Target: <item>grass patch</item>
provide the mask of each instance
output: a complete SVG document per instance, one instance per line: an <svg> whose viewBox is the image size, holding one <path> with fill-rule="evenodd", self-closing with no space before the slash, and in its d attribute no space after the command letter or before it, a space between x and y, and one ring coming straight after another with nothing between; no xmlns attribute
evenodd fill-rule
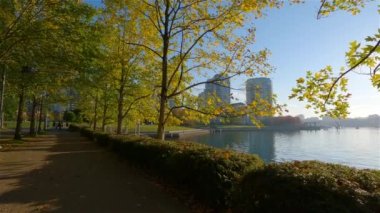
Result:
<svg viewBox="0 0 380 213"><path fill-rule="evenodd" d="M5 123L4 124L6 129L15 129L16 127L16 121L5 121ZM29 128L30 126L30 121L23 121L21 127L24 128Z"/></svg>

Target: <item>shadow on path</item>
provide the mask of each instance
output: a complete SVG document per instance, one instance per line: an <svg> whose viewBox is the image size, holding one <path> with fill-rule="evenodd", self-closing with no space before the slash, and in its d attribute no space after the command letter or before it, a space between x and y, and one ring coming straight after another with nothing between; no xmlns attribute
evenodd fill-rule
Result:
<svg viewBox="0 0 380 213"><path fill-rule="evenodd" d="M28 140L24 145L9 152L0 152L0 212L188 212L187 208L178 201L147 180L124 162L119 160L116 155L101 148L75 133L70 133L62 131Z"/></svg>

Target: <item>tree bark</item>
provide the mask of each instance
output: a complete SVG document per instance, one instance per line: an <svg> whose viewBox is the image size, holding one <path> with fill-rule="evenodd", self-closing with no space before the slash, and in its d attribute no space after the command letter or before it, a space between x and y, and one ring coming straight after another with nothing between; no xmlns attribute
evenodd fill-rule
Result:
<svg viewBox="0 0 380 213"><path fill-rule="evenodd" d="M43 112L44 96L42 96L41 99L39 112L39 116L38 127L37 132L40 133L42 132L42 126Z"/></svg>
<svg viewBox="0 0 380 213"><path fill-rule="evenodd" d="M46 108L44 115L44 131L47 131L48 127L48 111ZM44 101L46 102L49 100ZM47 105L46 105L47 107L49 106ZM47 97L46 98L47 100Z"/></svg>
<svg viewBox="0 0 380 213"><path fill-rule="evenodd" d="M105 96L103 109L102 122L102 130L104 133L106 124L106 119L108 107L107 101Z"/></svg>
<svg viewBox="0 0 380 213"><path fill-rule="evenodd" d="M17 119L15 132L14 139L17 140L21 140L21 132L22 118L24 103L24 86L22 86L21 93L20 91L19 98L18 110Z"/></svg>
<svg viewBox="0 0 380 213"><path fill-rule="evenodd" d="M117 126L117 134L121 134L122 130L122 125L124 117L123 113L124 105L125 86L126 76L125 78L126 69L124 64L122 62L122 71L121 75L119 92L118 103L118 107Z"/></svg>
<svg viewBox="0 0 380 213"><path fill-rule="evenodd" d="M98 104L98 96L97 94L95 100L94 113L94 117L93 130L95 131L97 127L97 122L98 116L97 112Z"/></svg>
<svg viewBox="0 0 380 213"><path fill-rule="evenodd" d="M32 136L36 136L36 132L35 127L36 116L35 116L36 114L37 104L38 106L37 101L35 96L33 96L32 108L31 113L30 126L29 135Z"/></svg>
<svg viewBox="0 0 380 213"><path fill-rule="evenodd" d="M170 36L169 29L169 9L170 5L169 1L166 1L165 19L164 28L165 30L163 36L163 44L162 65L162 71L161 69L162 75L161 87L160 102L159 116L158 123L157 138L161 140L165 140L165 115L167 99L167 90L168 72L167 74L168 68L168 53Z"/></svg>
<svg viewBox="0 0 380 213"><path fill-rule="evenodd" d="M1 86L0 103L0 128L3 129L4 127L4 100L5 88L6 74L6 70L4 65L1 79Z"/></svg>
<svg viewBox="0 0 380 213"><path fill-rule="evenodd" d="M124 86L121 86L119 90L118 107L117 124L117 129L116 133L119 134L121 134L122 129L123 113L123 107L124 103L123 99L124 93Z"/></svg>

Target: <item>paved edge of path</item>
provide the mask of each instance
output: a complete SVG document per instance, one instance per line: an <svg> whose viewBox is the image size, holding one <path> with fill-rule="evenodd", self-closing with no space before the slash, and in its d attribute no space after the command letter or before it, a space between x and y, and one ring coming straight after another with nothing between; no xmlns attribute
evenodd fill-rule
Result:
<svg viewBox="0 0 380 213"><path fill-rule="evenodd" d="M188 208L177 199L173 197L139 173L125 162L120 160L118 156L101 148L78 134L64 131L59 131L33 138L27 138L24 144L10 151L0 153L0 213L7 212L189 212Z"/></svg>

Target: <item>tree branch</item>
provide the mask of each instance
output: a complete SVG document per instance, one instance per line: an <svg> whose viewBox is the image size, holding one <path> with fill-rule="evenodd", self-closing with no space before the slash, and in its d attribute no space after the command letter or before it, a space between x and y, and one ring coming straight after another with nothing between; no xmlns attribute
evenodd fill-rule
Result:
<svg viewBox="0 0 380 213"><path fill-rule="evenodd" d="M123 118L127 117L126 116L132 108L134 104L141 100L142 99L149 97L151 94L147 94L149 95L146 95L138 97L131 102L128 107L126 111L123 115Z"/></svg>
<svg viewBox="0 0 380 213"><path fill-rule="evenodd" d="M375 75L380 67L380 63L374 68L373 73L373 75Z"/></svg>
<svg viewBox="0 0 380 213"><path fill-rule="evenodd" d="M210 83L214 83L218 81L222 81L230 79L236 76L241 74L241 72L237 72L239 73L236 73L230 76L228 76L224 78L218 78L205 81L193 84L179 91L175 92L168 96L168 98L170 98L180 94L194 87L204 84Z"/></svg>
<svg viewBox="0 0 380 213"><path fill-rule="evenodd" d="M380 39L375 46L361 59L353 66L339 76L334 81L332 85L329 90L327 97L324 104L326 104L328 101L334 88L340 79L342 78L350 72L356 68L360 65L367 59L368 59L371 54L376 51L380 44Z"/></svg>
<svg viewBox="0 0 380 213"><path fill-rule="evenodd" d="M126 44L138 46L143 47L149 50L159 57L162 58L162 56L155 50L151 48L150 47L143 44L136 43L132 42L126 42L124 41Z"/></svg>
<svg viewBox="0 0 380 213"><path fill-rule="evenodd" d="M320 19L322 16L321 12L322 12L323 7L326 2L326 0L323 0L317 14L317 19Z"/></svg>

